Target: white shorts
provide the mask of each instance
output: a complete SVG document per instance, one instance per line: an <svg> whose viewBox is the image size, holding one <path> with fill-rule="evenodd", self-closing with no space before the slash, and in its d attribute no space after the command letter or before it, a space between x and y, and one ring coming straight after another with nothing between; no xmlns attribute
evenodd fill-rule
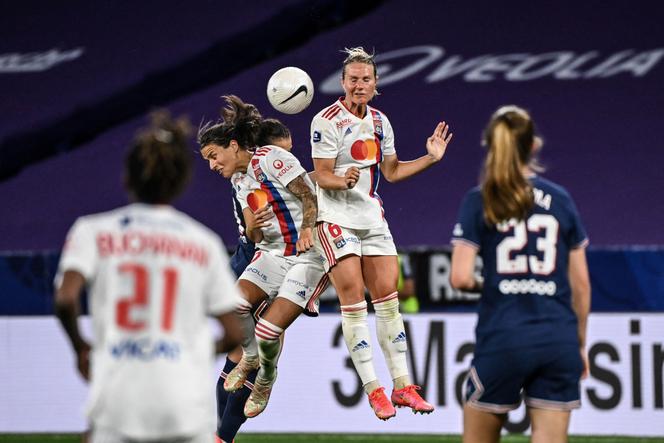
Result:
<svg viewBox="0 0 664 443"><path fill-rule="evenodd" d="M134 439L128 438L115 431L109 429L96 427L92 429L90 441L92 443L215 443L215 438L214 433L208 432L202 433L194 436L182 437L164 438L144 440L142 439Z"/></svg>
<svg viewBox="0 0 664 443"><path fill-rule="evenodd" d="M252 260L240 277L240 279L250 281L263 290L269 298L282 297L303 308L306 315L317 316L319 312L319 297L328 285L328 278L323 264L325 260L317 251L313 250L299 256L292 256L286 257L258 249Z"/></svg>
<svg viewBox="0 0 664 443"><path fill-rule="evenodd" d="M342 227L336 224L326 222L322 222L317 225L316 236L316 245L325 259L325 270L329 271L337 262L341 258L348 255L367 256L394 256L398 255L388 224L383 219L383 225L377 228L365 229L354 229Z"/></svg>

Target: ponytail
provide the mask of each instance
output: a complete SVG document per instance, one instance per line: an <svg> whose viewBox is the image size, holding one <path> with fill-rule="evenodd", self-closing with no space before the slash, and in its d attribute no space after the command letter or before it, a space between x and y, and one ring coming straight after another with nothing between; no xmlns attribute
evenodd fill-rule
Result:
<svg viewBox="0 0 664 443"><path fill-rule="evenodd" d="M488 148L481 180L481 192L483 201L484 217L488 224L493 225L513 218L524 220L534 204L532 186L521 170L530 163L534 136L534 127L529 115L522 109L512 106L499 109L494 115L485 131L484 142Z"/></svg>

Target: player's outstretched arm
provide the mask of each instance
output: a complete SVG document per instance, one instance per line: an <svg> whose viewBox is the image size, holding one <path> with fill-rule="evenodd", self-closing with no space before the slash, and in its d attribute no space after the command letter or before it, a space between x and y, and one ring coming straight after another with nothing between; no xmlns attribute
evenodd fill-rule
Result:
<svg viewBox="0 0 664 443"><path fill-rule="evenodd" d="M79 372L85 380L89 380L89 359L90 345L81 337L78 325L79 307L79 299L85 284L85 279L82 274L76 271L66 271L63 276L62 282L55 295L55 313L63 327L72 345L77 357L77 367Z"/></svg>
<svg viewBox="0 0 664 443"><path fill-rule="evenodd" d="M303 220L300 230L300 234L296 244L296 249L298 254L308 251L314 246L313 237L313 228L315 225L317 217L317 199L301 175L288 183L287 187L289 191L302 201L303 207Z"/></svg>
<svg viewBox="0 0 664 443"><path fill-rule="evenodd" d="M359 179L359 169L356 167L352 167L347 170L343 176L338 176L334 174L334 170L336 159L322 158L315 158L313 159L316 182L321 188L329 190L345 190L353 188Z"/></svg>
<svg viewBox="0 0 664 443"><path fill-rule="evenodd" d="M453 287L459 290L469 292L481 292L482 288L482 281L477 279L474 272L477 250L469 245L462 243L456 243L453 248L452 257L450 277L450 282Z"/></svg>
<svg viewBox="0 0 664 443"><path fill-rule="evenodd" d="M577 317L578 325L578 335L581 355L584 363L584 368L582 378L588 377L589 368L586 350L586 340L587 320L590 309L591 299L591 290L586 257L585 252L585 248L578 248L571 251L569 257L569 266L568 273L570 285L572 292L572 307Z"/></svg>
<svg viewBox="0 0 664 443"><path fill-rule="evenodd" d="M417 159L410 161L399 161L396 154L385 156L381 165L381 172L389 182L397 182L417 174L428 168L442 159L451 140L453 135L449 130L449 126L444 122L439 122L431 136L427 138L426 146L427 154Z"/></svg>

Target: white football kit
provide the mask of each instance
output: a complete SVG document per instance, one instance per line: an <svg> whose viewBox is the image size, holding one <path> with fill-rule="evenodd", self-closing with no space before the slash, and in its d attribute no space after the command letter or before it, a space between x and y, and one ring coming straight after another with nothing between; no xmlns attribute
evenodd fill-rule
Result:
<svg viewBox="0 0 664 443"><path fill-rule="evenodd" d="M385 155L392 155L396 153L394 145L394 134L388 118L378 110L368 106L366 115L362 120L350 112L340 100L331 106L322 110L313 118L311 126L312 158L336 159L334 174L343 177L347 169L354 166L360 169L360 177L354 188L347 190L327 190L317 187L318 204L319 208L318 220L338 224L346 228L367 229L381 227L383 220L382 202L377 193L380 176L380 163Z"/></svg>
<svg viewBox="0 0 664 443"><path fill-rule="evenodd" d="M286 298L303 308L308 315L317 315L320 295L328 284L323 264L325 260L315 248L297 256L296 244L303 219L303 205L300 199L289 191L287 185L296 178L301 176L313 192L314 186L298 159L291 153L278 147L268 145L257 149L250 162L245 179L237 183L245 187L238 192L238 199L244 208L250 207L249 201L252 197L256 200L270 205L274 216L269 227L262 228L263 240L256 245L257 249L255 256L240 278L250 281L258 286L271 298L277 296ZM262 197L256 197L258 191Z"/></svg>
<svg viewBox="0 0 664 443"><path fill-rule="evenodd" d="M59 265L56 286L60 284L64 271L78 271L88 282L89 305L94 331L94 344L91 356L91 381L87 412L94 429L107 429L130 439L157 440L214 433L216 423L213 372L214 358L213 339L207 316L233 311L241 300L221 239L205 226L171 207L162 205L132 204L112 211L79 218L69 232Z"/></svg>
<svg viewBox="0 0 664 443"><path fill-rule="evenodd" d="M377 192L380 176L380 165L384 156L396 154L393 129L387 117L375 108L368 106L365 117L361 119L350 112L340 99L320 112L312 119L311 134L312 158L335 159L334 174L342 177L350 167L357 167L361 173L359 179L353 188L346 190L326 190L317 185L318 213L317 245L325 256L327 270L334 265L338 258L351 254L361 255L396 255L396 249L384 215L382 201Z"/></svg>

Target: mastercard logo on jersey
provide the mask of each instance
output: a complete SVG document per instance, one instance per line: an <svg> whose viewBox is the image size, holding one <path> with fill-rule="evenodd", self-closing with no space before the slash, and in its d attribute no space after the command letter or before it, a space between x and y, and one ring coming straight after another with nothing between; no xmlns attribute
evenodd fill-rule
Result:
<svg viewBox="0 0 664 443"><path fill-rule="evenodd" d="M378 152L378 146L375 140L371 139L365 140L359 140L354 143L351 148L351 155L354 159L359 161L368 160L376 160Z"/></svg>
<svg viewBox="0 0 664 443"><path fill-rule="evenodd" d="M256 189L251 193L247 197L247 203L252 211L255 212L259 209L267 205L268 203L268 195L264 190L260 189Z"/></svg>

